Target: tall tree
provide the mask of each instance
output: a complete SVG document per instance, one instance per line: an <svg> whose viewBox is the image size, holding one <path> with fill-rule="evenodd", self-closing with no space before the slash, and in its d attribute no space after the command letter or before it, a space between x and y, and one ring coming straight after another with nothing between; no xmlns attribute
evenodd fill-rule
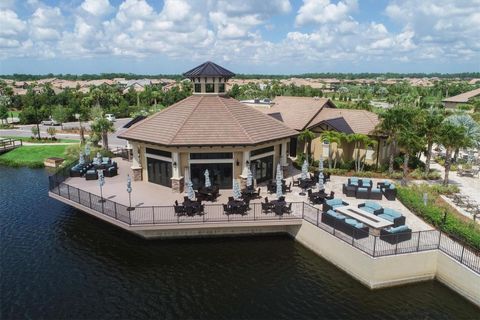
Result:
<svg viewBox="0 0 480 320"><path fill-rule="evenodd" d="M343 133L335 131L325 131L321 133L321 137L322 141L327 141L329 142L328 149L328 163L330 170L332 167L332 143L336 143L337 145L337 149L342 140L345 139L345 135ZM337 156L335 156L333 167L334 169L336 166L337 160Z"/></svg>
<svg viewBox="0 0 480 320"><path fill-rule="evenodd" d="M457 147L461 147L464 143L465 135L465 128L461 126L454 125L448 121L443 121L439 131L438 140L440 144L444 147L446 151L445 167L445 174L443 184L448 186L448 180L451 164L452 153Z"/></svg>
<svg viewBox="0 0 480 320"><path fill-rule="evenodd" d="M103 149L108 150L109 150L108 139L108 133L113 132L115 132L114 124L105 118L102 117L100 118L95 119L91 125L91 130L96 134L100 136L101 136Z"/></svg>
<svg viewBox="0 0 480 320"><path fill-rule="evenodd" d="M444 119L445 119L444 114L441 109L435 108L431 108L423 112L423 120L425 120L421 123L420 132L421 136L423 136L427 145L426 158L426 165L425 170L427 176L430 170L430 164L432 155L432 151L433 145L437 140L441 124Z"/></svg>
<svg viewBox="0 0 480 320"><path fill-rule="evenodd" d="M309 162L312 161L311 154L311 146L312 140L316 137L314 133L308 129L306 129L301 132L300 133L298 137L299 140L304 142L306 146L307 150L306 149L307 155L307 157Z"/></svg>
<svg viewBox="0 0 480 320"><path fill-rule="evenodd" d="M365 150L370 146L374 146L377 142L376 140L369 137L368 135L362 134L353 133L346 136L347 141L354 144L354 151L355 171L359 172L363 170L364 166L364 161L365 157L361 157L360 152L362 148L362 146Z"/></svg>
<svg viewBox="0 0 480 320"><path fill-rule="evenodd" d="M386 110L379 115L381 120L379 124L376 128L378 132L387 136L387 141L390 145L389 154L389 173L392 174L394 169L394 158L396 153L398 141L398 137L400 129L403 124L404 120L404 107L396 106Z"/></svg>

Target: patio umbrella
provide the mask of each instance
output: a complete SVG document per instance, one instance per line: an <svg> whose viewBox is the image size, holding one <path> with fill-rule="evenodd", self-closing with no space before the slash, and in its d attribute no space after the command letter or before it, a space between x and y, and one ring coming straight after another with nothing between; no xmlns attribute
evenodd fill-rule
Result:
<svg viewBox="0 0 480 320"><path fill-rule="evenodd" d="M85 152L84 152L88 159L90 156L91 150L90 145L88 142L85 146Z"/></svg>
<svg viewBox="0 0 480 320"><path fill-rule="evenodd" d="M249 167L247 170L248 170L247 177L247 187L249 187L253 185L253 176L251 171Z"/></svg>
<svg viewBox="0 0 480 320"><path fill-rule="evenodd" d="M283 196L282 188L282 184L283 174L282 175L280 164L277 165L276 180L276 194L277 198L281 198L279 197Z"/></svg>
<svg viewBox="0 0 480 320"><path fill-rule="evenodd" d="M306 159L305 159L303 164L302 166L301 179L307 179L308 177L308 163Z"/></svg>
<svg viewBox="0 0 480 320"><path fill-rule="evenodd" d="M193 201L195 200L195 193L193 189L193 185L191 181L189 180L187 183L187 188L186 192L188 199L189 199Z"/></svg>
<svg viewBox="0 0 480 320"><path fill-rule="evenodd" d="M83 152L80 152L79 157L79 164L84 164L85 162L85 160Z"/></svg>
<svg viewBox="0 0 480 320"><path fill-rule="evenodd" d="M233 196L235 200L237 200L241 199L242 195L241 194L240 186L237 180L235 179L234 178L233 185Z"/></svg>
<svg viewBox="0 0 480 320"><path fill-rule="evenodd" d="M319 174L317 186L319 191L322 190L326 189L325 188L323 181L324 181L324 177L322 171L320 171Z"/></svg>
<svg viewBox="0 0 480 320"><path fill-rule="evenodd" d="M206 169L204 173L205 179L205 186L206 188L210 188L211 187L211 183L209 175L209 173L208 168L207 171Z"/></svg>

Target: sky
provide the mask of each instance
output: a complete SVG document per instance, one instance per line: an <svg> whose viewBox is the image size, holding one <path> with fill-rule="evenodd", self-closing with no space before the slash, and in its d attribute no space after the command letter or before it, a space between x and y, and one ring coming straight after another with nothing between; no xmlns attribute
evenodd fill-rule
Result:
<svg viewBox="0 0 480 320"><path fill-rule="evenodd" d="M480 0L254 0L23 0L0 0L0 74L25 73L31 74L64 73L80 74L85 73L125 72L141 74L164 74L181 73L207 60L213 61L237 73L282 74L295 74L313 72L439 72L443 73L480 72Z"/></svg>

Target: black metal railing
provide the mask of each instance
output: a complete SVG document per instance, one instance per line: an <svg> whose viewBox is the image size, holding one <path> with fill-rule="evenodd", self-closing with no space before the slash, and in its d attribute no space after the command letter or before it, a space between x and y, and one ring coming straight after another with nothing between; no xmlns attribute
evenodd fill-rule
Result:
<svg viewBox="0 0 480 320"><path fill-rule="evenodd" d="M323 223L323 211L305 202L292 202L292 214L277 215L273 213L265 213L262 209L261 203L250 203L250 208L245 215L229 215L225 213L221 204L208 204L204 206L204 214L191 216L175 214L174 206L139 206L130 211L128 207L121 204L69 185L64 182L68 174L69 167L60 170L54 175L49 177L49 188L51 192L115 220L131 226L191 223L209 223L228 222L281 220L302 219L356 248L373 257L378 257L431 250L440 250L475 272L480 273L480 252L449 237L445 234L437 230L432 230L412 232L408 239L400 239L401 234L386 235L375 235L359 229L349 233L339 226Z"/></svg>

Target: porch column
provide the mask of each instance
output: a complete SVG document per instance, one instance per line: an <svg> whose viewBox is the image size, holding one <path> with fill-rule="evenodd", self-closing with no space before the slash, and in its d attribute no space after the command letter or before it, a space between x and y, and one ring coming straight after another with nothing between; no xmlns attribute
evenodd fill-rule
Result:
<svg viewBox="0 0 480 320"><path fill-rule="evenodd" d="M281 150L282 148L280 162L282 167L288 166L287 157L287 142L283 142L281 145Z"/></svg>
<svg viewBox="0 0 480 320"><path fill-rule="evenodd" d="M286 141L281 143L281 148L280 163L282 170L283 176L286 177L288 176L288 171L287 152L287 143Z"/></svg>
<svg viewBox="0 0 480 320"><path fill-rule="evenodd" d="M133 156L131 169L132 169L133 180L136 181L140 181L143 179L142 174L142 169L140 156L138 148L139 148L138 144L136 143L132 143L132 150Z"/></svg>
<svg viewBox="0 0 480 320"><path fill-rule="evenodd" d="M180 171L180 159L179 152L172 152L172 176L171 180L172 186L172 191L176 193L182 193L184 189L184 177L181 176Z"/></svg>
<svg viewBox="0 0 480 320"><path fill-rule="evenodd" d="M247 188L246 187L248 173L248 169L250 165L250 152L249 150L247 151L243 151L242 168L242 173L240 176L240 185L241 189ZM248 165L247 163L248 160Z"/></svg>

